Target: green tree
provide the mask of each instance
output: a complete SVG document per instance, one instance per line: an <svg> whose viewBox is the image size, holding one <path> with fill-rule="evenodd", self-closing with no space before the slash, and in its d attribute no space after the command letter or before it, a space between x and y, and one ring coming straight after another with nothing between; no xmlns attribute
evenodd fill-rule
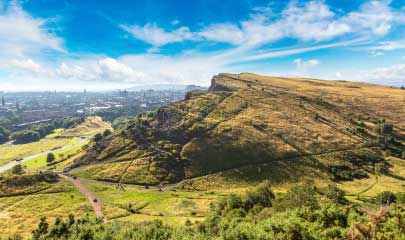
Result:
<svg viewBox="0 0 405 240"><path fill-rule="evenodd" d="M251 209L254 205L259 205L263 207L270 207L272 206L272 202L275 198L275 196L271 188L271 185L269 181L262 182L264 183L259 184L257 188L252 192L248 192L247 195L246 203L245 203L247 210Z"/></svg>
<svg viewBox="0 0 405 240"><path fill-rule="evenodd" d="M50 163L54 161L55 159L55 155L52 153L48 153L46 160L49 164Z"/></svg>
<svg viewBox="0 0 405 240"><path fill-rule="evenodd" d="M93 137L93 141L96 142L100 141L103 137L100 133L98 133Z"/></svg>
<svg viewBox="0 0 405 240"><path fill-rule="evenodd" d="M376 198L377 204L384 205L388 205L396 201L396 197L394 193L390 191L384 191L377 195Z"/></svg>
<svg viewBox="0 0 405 240"><path fill-rule="evenodd" d="M112 134L112 131L110 129L106 129L103 133L103 137L106 137Z"/></svg>
<svg viewBox="0 0 405 240"><path fill-rule="evenodd" d="M24 173L24 171L21 165L19 164L15 166L11 169L11 173L13 174L20 175Z"/></svg>
<svg viewBox="0 0 405 240"><path fill-rule="evenodd" d="M33 240L37 240L41 239L42 236L48 233L48 229L49 225L47 221L46 217L41 217L40 222L37 229L33 231L32 230Z"/></svg>

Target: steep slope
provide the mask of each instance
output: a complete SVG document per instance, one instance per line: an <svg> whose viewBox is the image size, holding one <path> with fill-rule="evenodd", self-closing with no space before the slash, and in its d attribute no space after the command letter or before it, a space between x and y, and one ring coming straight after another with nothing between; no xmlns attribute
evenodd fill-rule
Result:
<svg viewBox="0 0 405 240"><path fill-rule="evenodd" d="M405 119L405 91L396 88L362 83L267 77L251 74L219 74L213 78L209 91L194 91L187 94L185 100L160 108L157 112L142 114L124 128L113 135L93 144L84 156L76 161L73 167L81 167L77 172L88 177L108 181L144 184L157 184L161 182L173 182L228 170L269 164L271 168L281 170L281 178L299 174L305 175L309 171L321 178L347 180L366 176L368 172L373 172L377 163L384 169L390 169L381 156L384 151L391 155L400 157L405 149L403 144L405 124L401 119ZM268 174L269 169L264 173L258 167L256 174Z"/></svg>

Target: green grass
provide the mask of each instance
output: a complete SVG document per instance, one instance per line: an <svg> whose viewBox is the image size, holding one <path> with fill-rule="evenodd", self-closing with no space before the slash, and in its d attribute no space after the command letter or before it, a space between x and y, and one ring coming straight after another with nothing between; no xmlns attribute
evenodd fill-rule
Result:
<svg viewBox="0 0 405 240"><path fill-rule="evenodd" d="M40 216L46 216L51 222L58 216L62 216L66 217L69 213L73 213L77 215L81 215L88 214L93 215L92 210L84 196L75 190L73 186L68 182L62 180L51 188L43 192L24 196L10 197L0 198L0 236L6 236L14 233L26 237L30 237L30 232L39 222Z"/></svg>
<svg viewBox="0 0 405 240"><path fill-rule="evenodd" d="M24 157L47 151L55 147L67 145L76 143L79 139L73 139L63 138L59 139L55 138L44 138L37 142L30 143L26 144L16 145L11 146L5 145L0 145L0 165L6 164L18 158Z"/></svg>
<svg viewBox="0 0 405 240"><path fill-rule="evenodd" d="M74 155L78 154L81 150L82 146L86 143L79 143L81 144L76 144L72 146L62 149L53 151L55 158L54 162L56 162L67 159L69 155ZM32 159L23 163L23 166L30 170L34 170L42 168L44 168L47 166L46 157L47 159L47 154L44 155L33 159Z"/></svg>
<svg viewBox="0 0 405 240"><path fill-rule="evenodd" d="M175 219L178 219L174 222L182 222L189 218L201 218L205 216L208 210L210 202L214 201L225 194L221 192L189 191L159 191L155 188L151 189L145 189L141 187L133 186L126 186L124 191L117 189L115 184L104 183L91 181L87 181L85 185L100 199L104 202L104 213L107 218L112 219L118 218L124 221L130 221L134 222L151 219L160 219L166 222L171 222ZM133 209L138 209L137 214L131 214L124 209L128 204L132 205Z"/></svg>
<svg viewBox="0 0 405 240"><path fill-rule="evenodd" d="M60 129L55 129L52 134L47 135L46 138L53 138L59 136L60 136L60 134L65 130L62 128L58 128Z"/></svg>

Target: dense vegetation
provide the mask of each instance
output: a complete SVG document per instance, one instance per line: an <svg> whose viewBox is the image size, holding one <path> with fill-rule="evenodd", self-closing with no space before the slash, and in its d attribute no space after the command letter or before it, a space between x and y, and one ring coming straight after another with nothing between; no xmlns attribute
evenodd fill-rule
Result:
<svg viewBox="0 0 405 240"><path fill-rule="evenodd" d="M36 124L31 126L24 130L16 131L10 135L10 139L14 140L14 144L22 144L37 141L51 133L56 129L61 128L71 128L81 123L85 120L84 118L74 117L68 117L70 118L56 119L50 123L46 123ZM1 132L1 127L0 130Z"/></svg>
<svg viewBox="0 0 405 240"><path fill-rule="evenodd" d="M116 222L107 222L87 216L76 219L72 214L65 220L57 217L53 224L49 224L44 216L41 220L36 230L32 231L32 239L37 240L65 239L70 240L105 239L118 240L137 239L151 240L186 239L222 239L226 240L271 239L326 239L395 239L402 239L405 235L405 198L405 193L394 194L390 192L384 193L364 205L349 203L346 199L343 191L332 185L325 188L317 188L309 183L297 185L291 188L287 193L275 195L268 182L264 182L253 191L248 192L243 196L233 194L212 205L208 216L203 222L195 222L187 221L185 225L180 227L169 226L159 221L147 222L140 224L135 224ZM368 209L374 209L371 213Z"/></svg>
<svg viewBox="0 0 405 240"><path fill-rule="evenodd" d="M9 175L0 175L0 197L23 195L33 193L49 188L51 184L57 182L59 178L58 175L50 172L44 172L36 174L29 173L25 173L20 164L14 167Z"/></svg>
<svg viewBox="0 0 405 240"><path fill-rule="evenodd" d="M139 105L129 105L131 106L114 107L107 109L100 110L96 112L96 115L102 117L104 121L108 121L112 123L117 119L120 118L124 118L131 119L138 115L141 111Z"/></svg>

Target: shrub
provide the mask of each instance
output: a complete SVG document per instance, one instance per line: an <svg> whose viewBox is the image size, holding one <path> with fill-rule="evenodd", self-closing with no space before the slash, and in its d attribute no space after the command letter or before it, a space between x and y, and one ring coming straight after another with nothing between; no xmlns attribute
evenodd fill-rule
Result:
<svg viewBox="0 0 405 240"><path fill-rule="evenodd" d="M254 205L259 205L263 207L270 207L272 206L272 202L275 198L275 196L271 188L271 185L269 181L266 181L262 183L252 192L247 192L247 197L245 205L246 210L252 209Z"/></svg>
<svg viewBox="0 0 405 240"><path fill-rule="evenodd" d="M392 134L393 130L393 126L392 124L384 123L379 126L380 127L379 132L380 130L380 134Z"/></svg>
<svg viewBox="0 0 405 240"><path fill-rule="evenodd" d="M110 129L106 129L103 133L103 137L107 137L112 134L112 131Z"/></svg>
<svg viewBox="0 0 405 240"><path fill-rule="evenodd" d="M305 183L305 184L296 185L289 189L284 198L282 199L281 206L286 209L290 209L301 208L306 207L310 209L314 209L319 207L319 205L318 201L316 197L317 194L316 189L312 184Z"/></svg>
<svg viewBox="0 0 405 240"><path fill-rule="evenodd" d="M54 161L55 159L55 155L52 153L48 153L47 155L46 162L50 163Z"/></svg>
<svg viewBox="0 0 405 240"><path fill-rule="evenodd" d="M15 166L11 169L11 173L17 175L25 174L24 173L24 171L21 165L19 164Z"/></svg>
<svg viewBox="0 0 405 240"><path fill-rule="evenodd" d="M103 137L100 133L98 133L93 137L93 141L95 142L99 142Z"/></svg>
<svg viewBox="0 0 405 240"><path fill-rule="evenodd" d="M396 194L396 203L401 205L405 205L405 192L400 192Z"/></svg>
<svg viewBox="0 0 405 240"><path fill-rule="evenodd" d="M376 200L377 204L384 205L388 205L396 201L396 197L394 193L390 191L384 191L377 195Z"/></svg>
<svg viewBox="0 0 405 240"><path fill-rule="evenodd" d="M16 132L11 135L11 137L14 141L17 144L21 144L38 141L40 138L40 134L37 132L32 131L28 130L26 130L22 131Z"/></svg>
<svg viewBox="0 0 405 240"><path fill-rule="evenodd" d="M347 201L345 198L345 192L337 187L335 184L330 184L329 186L324 189L323 190L324 195L329 199L330 199L337 203L343 204L347 202Z"/></svg>

